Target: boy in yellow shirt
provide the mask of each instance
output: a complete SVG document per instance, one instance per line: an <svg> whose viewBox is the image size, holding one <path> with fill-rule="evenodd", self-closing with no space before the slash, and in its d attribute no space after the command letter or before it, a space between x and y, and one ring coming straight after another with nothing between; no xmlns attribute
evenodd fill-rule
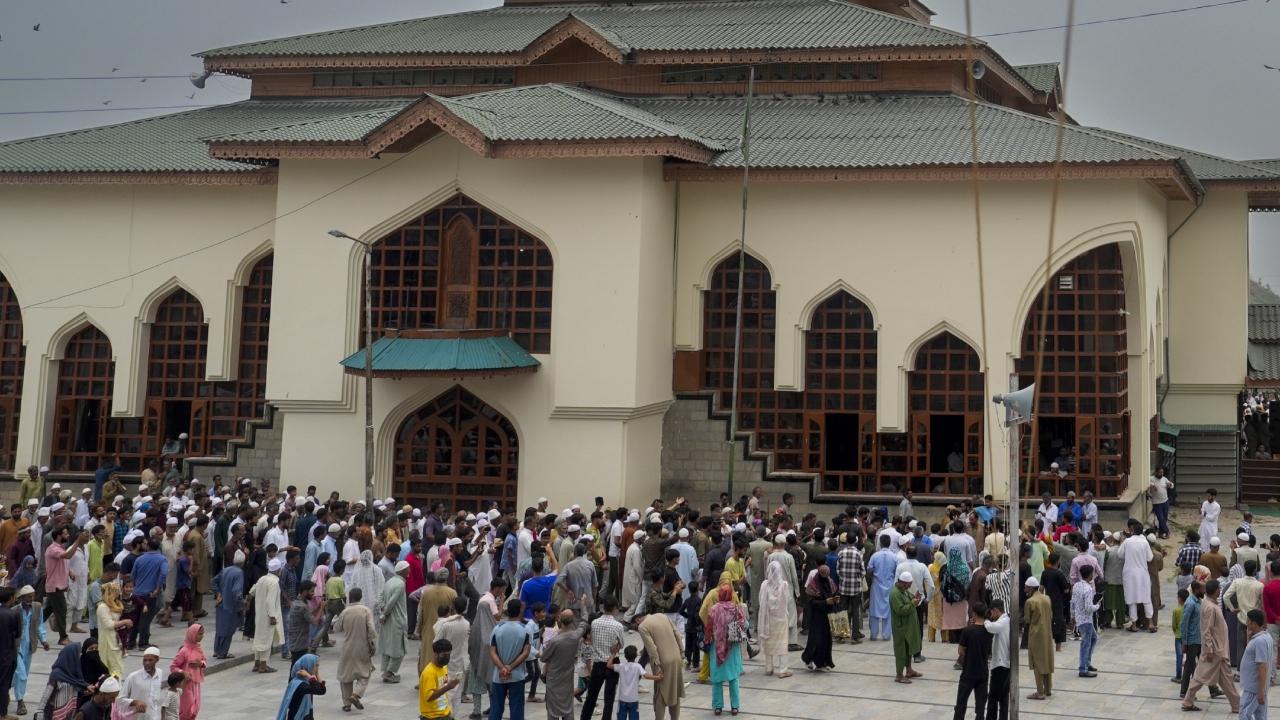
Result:
<svg viewBox="0 0 1280 720"><path fill-rule="evenodd" d="M452 713L447 693L459 684L459 678L448 679L448 664L453 644L447 639L439 639L432 644L433 660L424 667L419 684L419 711L421 720L431 720L452 719Z"/></svg>

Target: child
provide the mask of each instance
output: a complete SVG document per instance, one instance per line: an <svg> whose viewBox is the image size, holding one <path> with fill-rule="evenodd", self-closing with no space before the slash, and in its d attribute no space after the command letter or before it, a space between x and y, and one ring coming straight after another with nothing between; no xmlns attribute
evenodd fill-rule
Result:
<svg viewBox="0 0 1280 720"><path fill-rule="evenodd" d="M686 667L692 670L698 670L703 643L704 628L700 615L700 610L703 600L703 596L699 588L699 583L695 581L690 589L690 595L684 602L681 612L685 619L684 654Z"/></svg>
<svg viewBox="0 0 1280 720"><path fill-rule="evenodd" d="M540 702L536 697L536 691L540 674L540 665L538 661L542 644L542 633L546 618L545 605L541 602L536 602L531 605L532 619L523 620L524 627L529 637L530 649L526 662L526 672L530 682L528 698L529 702Z"/></svg>
<svg viewBox="0 0 1280 720"><path fill-rule="evenodd" d="M1175 578L1176 587L1176 591L1189 590L1190 586L1194 579L1193 572L1193 565L1190 563L1183 563L1179 568L1179 572Z"/></svg>
<svg viewBox="0 0 1280 720"><path fill-rule="evenodd" d="M1253 516L1251 512L1243 512L1242 517L1243 518L1238 530L1238 533L1243 533L1252 535L1252 524Z"/></svg>
<svg viewBox="0 0 1280 720"><path fill-rule="evenodd" d="M320 637L321 644L326 647L331 647L335 644L329 639L329 633L333 622L345 609L346 588L342 576L345 570L346 563L339 558L334 564L333 572L327 580L324 587L325 611L325 617Z"/></svg>
<svg viewBox="0 0 1280 720"><path fill-rule="evenodd" d="M162 720L179 720L180 705L182 693L182 687L186 678L184 672L173 672L168 675L166 683L167 687L162 693L161 709L162 713Z"/></svg>
<svg viewBox="0 0 1280 720"><path fill-rule="evenodd" d="M578 681L575 691L575 697L580 698L587 688L592 666L592 636L589 625L587 625L580 642L576 666Z"/></svg>
<svg viewBox="0 0 1280 720"><path fill-rule="evenodd" d="M1175 665L1175 674L1171 681L1180 683L1182 679L1183 665L1183 647L1181 637L1181 628L1185 602L1189 596L1189 588L1179 588L1177 592L1177 606L1173 611L1172 625L1174 637Z"/></svg>
<svg viewBox="0 0 1280 720"><path fill-rule="evenodd" d="M419 689L419 714L421 718L452 718L452 709L448 695L460 682L458 678L448 679L448 665L453 644L447 639L434 640L432 645L433 659L424 668L420 676Z"/></svg>
<svg viewBox="0 0 1280 720"><path fill-rule="evenodd" d="M617 720L639 720L638 701L640 679L659 680L661 675L645 673L644 668L636 660L638 653L635 646L627 646L624 651L624 660L620 661L616 654L611 657L608 663L608 669L618 673L617 693L618 701Z"/></svg>
<svg viewBox="0 0 1280 720"><path fill-rule="evenodd" d="M123 608L120 619L129 621L128 626L117 630L121 650L136 649L136 640L132 645L129 641L130 633L135 631L139 618L138 606L132 601L134 584L131 578L123 581L121 593Z"/></svg>
<svg viewBox="0 0 1280 720"><path fill-rule="evenodd" d="M193 541L184 541L178 556L176 577L175 592L173 599L170 604L170 611L182 611L182 621L191 622L191 595L192 579L191 575L192 555L195 546Z"/></svg>

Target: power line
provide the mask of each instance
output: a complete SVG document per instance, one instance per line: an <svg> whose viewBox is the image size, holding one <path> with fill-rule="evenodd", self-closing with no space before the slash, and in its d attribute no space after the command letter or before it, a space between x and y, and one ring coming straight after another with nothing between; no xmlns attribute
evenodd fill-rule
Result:
<svg viewBox="0 0 1280 720"><path fill-rule="evenodd" d="M94 75L92 76L51 76L29 77L0 77L0 82L53 81L75 81L120 80L167 79L189 79L189 75Z"/></svg>
<svg viewBox="0 0 1280 720"><path fill-rule="evenodd" d="M210 103L208 104L199 104L164 106L103 107L95 108L80 108L20 111L0 111L0 116L28 115L37 114L54 114L77 113L102 112L136 111L187 109L197 109L218 106L225 103Z"/></svg>
<svg viewBox="0 0 1280 720"><path fill-rule="evenodd" d="M1088 21L1076 23L1074 27L1098 25L1181 13L1215 8L1248 2L1250 0L1225 0L1225 1L1163 11L1158 11L1134 15ZM1049 26L1014 30L983 34L977 37L989 38L1045 31L1067 29L1068 25Z"/></svg>

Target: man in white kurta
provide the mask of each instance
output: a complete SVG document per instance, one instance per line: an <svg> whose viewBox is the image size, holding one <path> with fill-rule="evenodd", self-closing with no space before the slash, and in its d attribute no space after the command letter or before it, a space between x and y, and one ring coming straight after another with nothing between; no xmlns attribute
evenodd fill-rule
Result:
<svg viewBox="0 0 1280 720"><path fill-rule="evenodd" d="M1218 520L1221 513L1221 506L1216 500L1216 491L1210 489L1206 495L1206 499L1202 502L1201 513L1202 518L1199 529L1201 549L1208 552L1210 539L1218 536Z"/></svg>
<svg viewBox="0 0 1280 720"><path fill-rule="evenodd" d="M277 672L274 668L268 667L267 662L273 646L283 643L283 622L278 574L284 563L278 558L274 558L268 562L268 573L260 578L249 591L254 607L255 635L252 646L254 653L254 672L264 673Z"/></svg>
<svg viewBox="0 0 1280 720"><path fill-rule="evenodd" d="M114 717L120 720L162 720L162 715L165 697L163 673L157 667L160 654L158 648L150 647L144 651L143 668L128 675L116 700Z"/></svg>
<svg viewBox="0 0 1280 720"><path fill-rule="evenodd" d="M1123 562L1123 590L1126 603L1128 607L1129 626L1134 627L1137 620L1137 606L1141 605L1145 607L1146 618L1151 619L1153 615L1150 575L1148 564L1154 557L1150 544L1141 531L1141 525L1131 519L1129 529L1131 534L1122 543L1119 548L1119 554Z"/></svg>

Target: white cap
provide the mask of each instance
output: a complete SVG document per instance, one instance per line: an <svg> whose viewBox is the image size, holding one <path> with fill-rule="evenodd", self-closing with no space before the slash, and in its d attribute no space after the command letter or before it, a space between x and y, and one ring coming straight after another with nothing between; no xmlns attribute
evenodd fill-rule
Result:
<svg viewBox="0 0 1280 720"><path fill-rule="evenodd" d="M1050 468L1052 469L1056 469L1060 467L1058 463L1056 462L1051 462Z"/></svg>
<svg viewBox="0 0 1280 720"><path fill-rule="evenodd" d="M581 532L581 528L578 524L573 524L567 527L567 533L574 533Z"/></svg>
<svg viewBox="0 0 1280 720"><path fill-rule="evenodd" d="M447 547L453 547L462 544L462 539L455 537L451 537L447 539L446 544Z"/></svg>
<svg viewBox="0 0 1280 720"><path fill-rule="evenodd" d="M61 502L56 502L50 507L51 511L56 512L62 510L67 506Z"/></svg>
<svg viewBox="0 0 1280 720"><path fill-rule="evenodd" d="M1237 539L1242 542L1248 542L1249 538L1248 533L1241 532L1237 535Z"/></svg>
<svg viewBox="0 0 1280 720"><path fill-rule="evenodd" d="M913 519L908 522L908 528L914 528L918 525L917 521Z"/></svg>
<svg viewBox="0 0 1280 720"><path fill-rule="evenodd" d="M380 500L374 500L372 504L374 508L381 509L384 505L382 501Z"/></svg>
<svg viewBox="0 0 1280 720"><path fill-rule="evenodd" d="M39 470L40 473L46 473L50 472L50 470L49 466L41 466Z"/></svg>
<svg viewBox="0 0 1280 720"><path fill-rule="evenodd" d="M194 516L190 516L187 520L187 525L194 528L198 521L198 517Z"/></svg>
<svg viewBox="0 0 1280 720"><path fill-rule="evenodd" d="M41 507L37 512L37 517L45 517L49 516L50 512L49 507Z"/></svg>
<svg viewBox="0 0 1280 720"><path fill-rule="evenodd" d="M656 512L652 512L648 517L649 522L657 523L661 523L662 518L660 514Z"/></svg>
<svg viewBox="0 0 1280 720"><path fill-rule="evenodd" d="M119 680L114 677L109 677L99 685L98 692L106 694L121 692L121 684Z"/></svg>
<svg viewBox="0 0 1280 720"><path fill-rule="evenodd" d="M637 512L631 512L626 518L625 522L632 523L639 522L640 517Z"/></svg>
<svg viewBox="0 0 1280 720"><path fill-rule="evenodd" d="M412 516L416 518L418 518L422 517L421 509L415 508L412 511Z"/></svg>
<svg viewBox="0 0 1280 720"><path fill-rule="evenodd" d="M272 573L278 572L283 566L283 562L278 558L272 558L268 563L268 571Z"/></svg>
<svg viewBox="0 0 1280 720"><path fill-rule="evenodd" d="M501 516L501 512L495 508L488 511L488 516L491 521Z"/></svg>
<svg viewBox="0 0 1280 720"><path fill-rule="evenodd" d="M259 503L251 500L249 504L250 509L255 509L261 506L260 505Z"/></svg>
<svg viewBox="0 0 1280 720"><path fill-rule="evenodd" d="M246 478L241 478L240 483L242 485L247 485L252 483L252 479L250 478L244 477Z"/></svg>
<svg viewBox="0 0 1280 720"><path fill-rule="evenodd" d="M159 658L161 654L159 649L155 646L149 646L143 653L143 657L150 656L154 656Z"/></svg>
<svg viewBox="0 0 1280 720"><path fill-rule="evenodd" d="M51 487L51 490L60 490L62 486L58 483L55 482Z"/></svg>
<svg viewBox="0 0 1280 720"><path fill-rule="evenodd" d="M1209 541L1210 546L1220 546L1221 542L1220 538L1216 537L1212 537Z"/></svg>
<svg viewBox="0 0 1280 720"><path fill-rule="evenodd" d="M546 503L550 501L545 497L539 497L537 501L538 504Z"/></svg>
<svg viewBox="0 0 1280 720"><path fill-rule="evenodd" d="M476 520L476 515L469 513L468 513L464 519L468 522L475 522Z"/></svg>
<svg viewBox="0 0 1280 720"><path fill-rule="evenodd" d="M733 531L736 532L745 532L747 528L747 524L740 522L734 526Z"/></svg>
<svg viewBox="0 0 1280 720"><path fill-rule="evenodd" d="M899 582L908 582L906 583L914 582L914 578L910 572L903 571L897 578Z"/></svg>
<svg viewBox="0 0 1280 720"><path fill-rule="evenodd" d="M641 542L647 537L647 533L643 530L639 530L634 533L633 538L635 542Z"/></svg>
<svg viewBox="0 0 1280 720"><path fill-rule="evenodd" d="M575 512L579 512L581 510L581 506L580 505L575 503L576 504L574 504L570 506L571 510Z"/></svg>
<svg viewBox="0 0 1280 720"><path fill-rule="evenodd" d="M1027 578L1026 582L1024 583L1026 587L1030 587L1032 588L1039 587L1040 583L1038 579L1033 576Z"/></svg>
<svg viewBox="0 0 1280 720"><path fill-rule="evenodd" d="M171 516L166 519L166 526L176 526L179 524L179 520L175 517Z"/></svg>
<svg viewBox="0 0 1280 720"><path fill-rule="evenodd" d="M403 571L409 569L410 565L407 561L402 560L398 561L394 567L394 572L398 574Z"/></svg>
<svg viewBox="0 0 1280 720"><path fill-rule="evenodd" d="M679 538L683 539L689 537L689 532L687 528L681 528L677 534Z"/></svg>
<svg viewBox="0 0 1280 720"><path fill-rule="evenodd" d="M1157 542L1157 536L1153 533L1149 533L1145 536L1148 541L1153 543Z"/></svg>
<svg viewBox="0 0 1280 720"><path fill-rule="evenodd" d="M93 488L86 487L82 489L81 493L82 495L86 494L90 494L93 492Z"/></svg>
<svg viewBox="0 0 1280 720"><path fill-rule="evenodd" d="M32 498L28 500L28 506L34 506L39 505L39 500L35 498Z"/></svg>
<svg viewBox="0 0 1280 720"><path fill-rule="evenodd" d="M394 506L395 502L393 497L389 497L382 501L384 505L390 505Z"/></svg>
<svg viewBox="0 0 1280 720"><path fill-rule="evenodd" d="M335 523L331 523L326 530L330 533L340 533L342 528L339 524Z"/></svg>
<svg viewBox="0 0 1280 720"><path fill-rule="evenodd" d="M1075 497L1076 495L1077 494L1073 490L1069 490L1066 494L1067 497Z"/></svg>
<svg viewBox="0 0 1280 720"><path fill-rule="evenodd" d="M187 433L183 432L184 433L179 433L178 438L178 439L182 440L186 440L189 439L189 435Z"/></svg>
<svg viewBox="0 0 1280 720"><path fill-rule="evenodd" d="M35 591L31 585L25 585L20 588L16 594L17 597L22 597L28 595L33 595Z"/></svg>

